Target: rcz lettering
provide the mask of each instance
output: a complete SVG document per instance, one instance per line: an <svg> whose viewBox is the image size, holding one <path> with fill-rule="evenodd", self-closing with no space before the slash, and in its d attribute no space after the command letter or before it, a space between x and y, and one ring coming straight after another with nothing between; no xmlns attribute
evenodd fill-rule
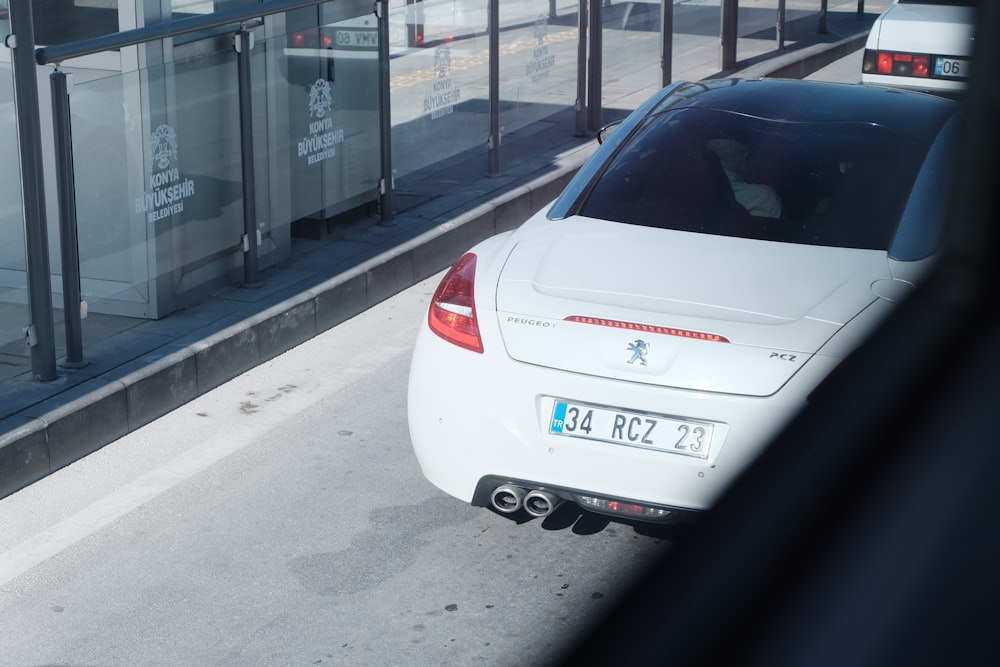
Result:
<svg viewBox="0 0 1000 667"><path fill-rule="evenodd" d="M647 445L652 445L655 443L649 438L652 432L656 422L650 419L644 420L647 427L643 432L643 420L637 416L630 419L623 415L616 415L612 431L612 438L620 440L626 440L630 442L640 442Z"/></svg>
<svg viewBox="0 0 1000 667"><path fill-rule="evenodd" d="M795 362L798 355L785 353L772 352L770 356L771 359L778 359L791 362Z"/></svg>

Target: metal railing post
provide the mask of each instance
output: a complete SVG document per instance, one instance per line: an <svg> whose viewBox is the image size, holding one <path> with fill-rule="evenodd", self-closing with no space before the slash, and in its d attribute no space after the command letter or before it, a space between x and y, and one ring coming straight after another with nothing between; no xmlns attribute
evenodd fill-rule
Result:
<svg viewBox="0 0 1000 667"><path fill-rule="evenodd" d="M587 135L587 105L586 101L587 87L587 66L588 20L588 0L579 0L578 7L578 38L577 61L577 83L575 125L576 129L575 136L582 137Z"/></svg>
<svg viewBox="0 0 1000 667"><path fill-rule="evenodd" d="M379 194L379 203L380 225L391 226L396 224L394 217L393 202L394 179L392 161L391 87L388 4L387 0L379 0L375 3L378 31L379 87L381 171Z"/></svg>
<svg viewBox="0 0 1000 667"><path fill-rule="evenodd" d="M721 43L720 54L720 69L725 72L736 70L737 56L738 24L738 0L722 0L720 22L720 39Z"/></svg>
<svg viewBox="0 0 1000 667"><path fill-rule="evenodd" d="M487 143L488 153L488 173L490 177L500 176L500 159L499 150L501 139L499 112L499 0L489 0L488 36L489 40L488 89L489 93L489 119L490 129Z"/></svg>
<svg viewBox="0 0 1000 667"><path fill-rule="evenodd" d="M50 86L52 101L56 178L57 182L65 332L67 353L62 365L66 367L75 368L86 365L83 354L82 325L84 303L81 297L79 248L71 122L71 112L67 74L57 67L50 77Z"/></svg>
<svg viewBox="0 0 1000 667"><path fill-rule="evenodd" d="M233 47L237 54L242 173L242 189L244 228L243 244L244 258L244 287L257 287L261 285L258 278L259 263L258 248L259 233L256 221L255 180L253 138L252 90L251 83L251 51L253 47L253 34L246 29L245 25L241 25L241 29L233 37Z"/></svg>
<svg viewBox="0 0 1000 667"><path fill-rule="evenodd" d="M590 26L589 35L588 81L587 88L588 101L587 105L588 119L588 129L595 131L601 129L603 112L602 103L602 51L603 35L602 0L590 0L588 21Z"/></svg>
<svg viewBox="0 0 1000 667"><path fill-rule="evenodd" d="M672 58L673 36L673 0L662 0L661 7L661 86L665 87L671 83L672 79Z"/></svg>
<svg viewBox="0 0 1000 667"><path fill-rule="evenodd" d="M50 267L44 197L44 176L42 155L33 22L31 0L10 0L8 7L11 35L7 37L7 46L11 48L15 99L25 236L29 323L24 329L26 343L30 349L33 378L40 381L51 381L57 379Z"/></svg>
<svg viewBox="0 0 1000 667"><path fill-rule="evenodd" d="M784 49L785 43L786 2L786 0L778 0L778 7L776 27L776 35L777 49L780 50Z"/></svg>

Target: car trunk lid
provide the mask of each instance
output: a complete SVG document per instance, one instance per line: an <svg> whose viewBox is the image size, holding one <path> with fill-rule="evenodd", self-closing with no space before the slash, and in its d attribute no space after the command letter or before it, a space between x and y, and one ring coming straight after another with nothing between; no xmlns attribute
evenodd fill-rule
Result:
<svg viewBox="0 0 1000 667"><path fill-rule="evenodd" d="M889 275L885 252L797 245L640 227L583 218L575 218L522 233L500 275L496 298L499 325L508 355L519 361L569 371L680 388L761 396L773 394L843 325L875 299L870 284Z"/></svg>
<svg viewBox="0 0 1000 667"><path fill-rule="evenodd" d="M972 54L973 38L972 20L974 9L970 7L943 6L928 4L906 4L893 6L884 16L881 22L878 37L878 48L888 50L912 50L915 39L919 38L921 52L937 55L968 56Z"/></svg>

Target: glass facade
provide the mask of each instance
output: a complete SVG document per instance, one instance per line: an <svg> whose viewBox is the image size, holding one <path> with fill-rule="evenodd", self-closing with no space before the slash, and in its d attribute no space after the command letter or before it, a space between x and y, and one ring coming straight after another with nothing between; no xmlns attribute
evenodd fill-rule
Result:
<svg viewBox="0 0 1000 667"><path fill-rule="evenodd" d="M446 172L447 159L471 151L482 155L485 173L490 119L489 0L389 0L390 101L384 108L380 100L378 28L370 0L338 0L251 21L254 41L250 56L258 265L263 269L290 256L293 239L305 225L363 211L373 218L380 192L382 113L391 116L392 182L422 171L441 169L441 179L464 177ZM196 32L67 62L63 69L71 75L72 133L82 296L93 318L102 314L158 319L223 286L242 282L245 228L238 65L232 39L236 25ZM500 157L504 140L544 143L548 118L577 105L579 3L572 0L509 0L499 4L499 93ZM25 354L22 329L28 321L25 246L16 132L10 52L0 46L0 145L8 146L0 180L0 349ZM257 3L247 0L182 0L123 5L124 0L36 0L32 6L39 45L61 44L174 19L192 17ZM62 317L61 274L48 67L37 68L45 169L49 251L56 322ZM618 52L617 60L605 58L604 80L636 75L637 59L657 77L659 35L656 29L616 29L605 24L605 43ZM7 29L6 0L0 0L0 31ZM574 127L561 127L559 136L573 133ZM57 348L64 337L57 323Z"/></svg>

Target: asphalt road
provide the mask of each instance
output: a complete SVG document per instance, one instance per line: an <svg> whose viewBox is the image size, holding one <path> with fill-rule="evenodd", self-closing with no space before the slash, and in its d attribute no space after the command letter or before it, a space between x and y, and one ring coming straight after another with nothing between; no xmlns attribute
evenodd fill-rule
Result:
<svg viewBox="0 0 1000 667"><path fill-rule="evenodd" d="M435 280L421 284L206 395L77 463L0 502L0 665L150 665L300 665L536 664L604 608L633 573L671 543L672 532L645 530L572 511L523 525L485 509L473 508L442 494L424 480L410 448L405 421L405 389L411 345Z"/></svg>

